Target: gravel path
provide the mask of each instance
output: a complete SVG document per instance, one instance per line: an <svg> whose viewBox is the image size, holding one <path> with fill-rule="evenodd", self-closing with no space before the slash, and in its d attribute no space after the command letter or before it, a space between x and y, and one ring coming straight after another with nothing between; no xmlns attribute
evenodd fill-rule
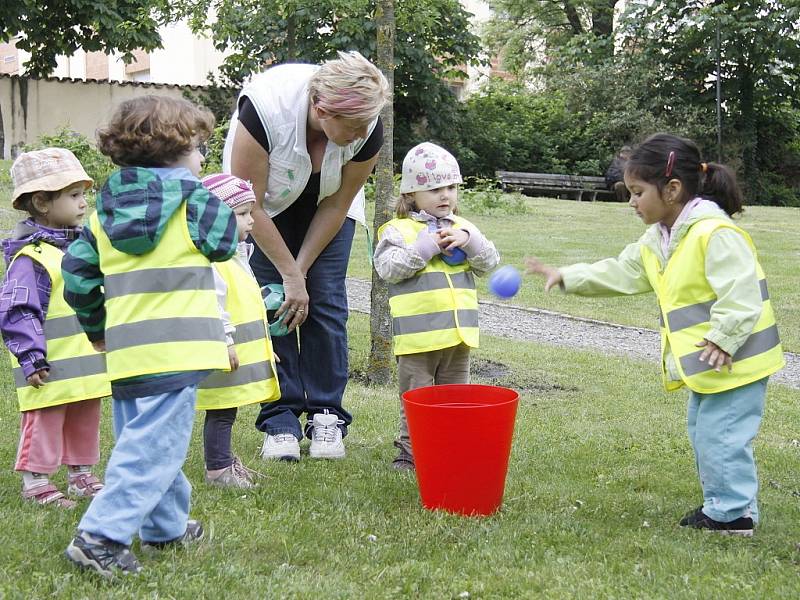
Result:
<svg viewBox="0 0 800 600"><path fill-rule="evenodd" d="M527 341L532 341L597 350L630 357L655 361L659 360L659 333L653 330L619 325L532 308L527 308L487 301L480 301L480 311L481 327L497 336ZM370 283L361 279L347 278L347 285L349 305L351 310L363 313L370 313ZM800 390L800 354L785 353L787 365L784 369L771 377L772 381Z"/></svg>

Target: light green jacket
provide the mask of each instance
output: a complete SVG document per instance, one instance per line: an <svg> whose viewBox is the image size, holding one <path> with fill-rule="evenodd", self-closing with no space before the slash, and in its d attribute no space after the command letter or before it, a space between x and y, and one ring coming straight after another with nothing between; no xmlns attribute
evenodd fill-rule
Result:
<svg viewBox="0 0 800 600"><path fill-rule="evenodd" d="M728 228L720 228L711 237L706 251L705 270L707 280L718 297L711 309L710 330L705 338L732 356L747 339L760 316L762 305L760 286L756 270L756 259L747 242L739 233ZM641 246L646 245L659 257L663 269L691 225L702 219L713 218L730 218L712 201L702 201L681 221L673 231L666 254L662 248L662 231L658 224L651 225L637 241L627 246L618 257L601 260L592 264L582 263L560 268L563 281L562 289L566 292L586 296L612 296L640 294L654 291L645 273L641 255ZM669 380L680 380L671 352L668 347L665 361Z"/></svg>

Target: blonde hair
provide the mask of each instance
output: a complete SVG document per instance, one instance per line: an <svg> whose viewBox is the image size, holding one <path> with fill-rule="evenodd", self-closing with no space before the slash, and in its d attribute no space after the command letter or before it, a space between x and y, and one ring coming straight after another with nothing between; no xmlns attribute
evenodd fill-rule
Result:
<svg viewBox="0 0 800 600"><path fill-rule="evenodd" d="M194 145L208 139L213 131L214 117L208 110L199 107L184 99L153 95L145 95L122 102L117 108L107 126L97 131L98 149L116 164L122 166L160 167L170 164L193 149Z"/></svg>
<svg viewBox="0 0 800 600"><path fill-rule="evenodd" d="M326 61L312 77L309 83L309 96L312 104L336 116L370 122L376 119L385 105L390 101L390 91L388 82L382 72L357 51L343 52L339 51L337 59Z"/></svg>
<svg viewBox="0 0 800 600"><path fill-rule="evenodd" d="M395 214L397 218L408 218L412 211L418 211L414 199L415 191L408 193L403 193L395 200L394 207ZM457 200L452 212L456 215L461 214Z"/></svg>

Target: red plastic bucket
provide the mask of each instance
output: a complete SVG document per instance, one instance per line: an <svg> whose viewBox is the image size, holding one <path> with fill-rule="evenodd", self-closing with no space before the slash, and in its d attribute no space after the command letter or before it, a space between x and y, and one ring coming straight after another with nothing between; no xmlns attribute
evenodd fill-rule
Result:
<svg viewBox="0 0 800 600"><path fill-rule="evenodd" d="M422 504L425 508L442 510L465 515L489 515L498 510L502 501L519 394L512 389L485 385L459 384L424 387L404 392L403 397Z"/></svg>

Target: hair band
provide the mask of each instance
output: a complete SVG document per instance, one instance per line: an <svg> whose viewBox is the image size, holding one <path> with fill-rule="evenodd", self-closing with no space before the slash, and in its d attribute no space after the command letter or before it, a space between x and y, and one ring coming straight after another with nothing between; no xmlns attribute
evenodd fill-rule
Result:
<svg viewBox="0 0 800 600"><path fill-rule="evenodd" d="M674 166L675 160L675 151L670 151L667 162L665 173L665 177L671 177Z"/></svg>
<svg viewBox="0 0 800 600"><path fill-rule="evenodd" d="M708 169L708 164L705 162L701 162L700 165L701 170L703 173L707 173Z"/></svg>

